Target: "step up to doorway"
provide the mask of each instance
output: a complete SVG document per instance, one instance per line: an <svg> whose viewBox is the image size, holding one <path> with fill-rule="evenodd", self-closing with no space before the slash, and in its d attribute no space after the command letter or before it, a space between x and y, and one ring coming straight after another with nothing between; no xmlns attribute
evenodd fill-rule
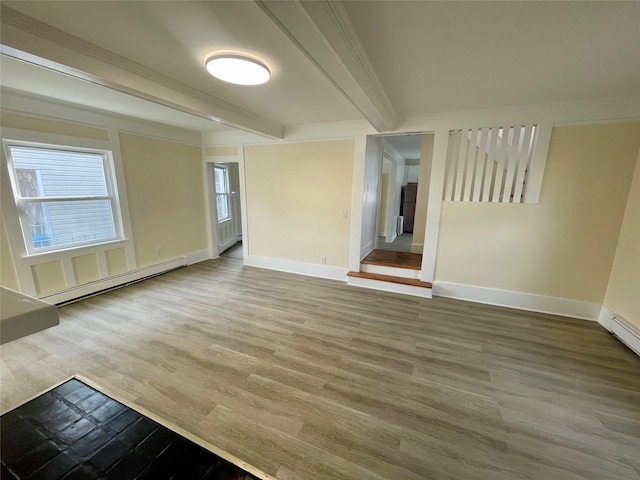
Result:
<svg viewBox="0 0 640 480"><path fill-rule="evenodd" d="M432 298L432 284L427 282L423 282L418 279L364 272L348 272L348 284L356 286L406 294L428 298Z"/></svg>
<svg viewBox="0 0 640 480"><path fill-rule="evenodd" d="M387 277L399 277L401 278L419 280L421 271L420 269L404 268L373 264L369 264L362 262L360 268L360 273L365 273L384 276Z"/></svg>

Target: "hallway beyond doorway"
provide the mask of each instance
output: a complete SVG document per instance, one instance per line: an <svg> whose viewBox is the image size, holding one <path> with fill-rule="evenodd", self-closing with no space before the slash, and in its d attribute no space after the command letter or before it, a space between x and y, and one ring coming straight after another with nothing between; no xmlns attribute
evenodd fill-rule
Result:
<svg viewBox="0 0 640 480"><path fill-rule="evenodd" d="M411 248L413 239L413 233L403 233L397 237L393 242L385 242L383 237L379 237L378 245L377 249L382 250L394 251L401 252L411 252Z"/></svg>

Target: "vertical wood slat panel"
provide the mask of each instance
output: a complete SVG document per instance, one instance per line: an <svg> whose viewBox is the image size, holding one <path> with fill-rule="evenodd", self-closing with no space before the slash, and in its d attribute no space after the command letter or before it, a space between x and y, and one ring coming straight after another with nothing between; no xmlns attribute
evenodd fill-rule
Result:
<svg viewBox="0 0 640 480"><path fill-rule="evenodd" d="M453 198L453 200L462 201L462 193L466 158L469 145L468 140L468 130L462 129L460 133L457 169L455 187Z"/></svg>
<svg viewBox="0 0 640 480"><path fill-rule="evenodd" d="M491 140L487 155L485 159L485 171L483 183L482 201L485 202L490 201L491 190L494 182L493 175L497 159L496 150L499 127L495 127L491 129Z"/></svg>
<svg viewBox="0 0 640 480"><path fill-rule="evenodd" d="M464 185L463 201L470 201L473 184L473 177L475 170L475 163L477 156L477 143L478 129L471 129L471 138L467 140L469 144L467 154L466 173Z"/></svg>
<svg viewBox="0 0 640 480"><path fill-rule="evenodd" d="M500 139L500 146L497 158L497 163L496 172L493 183L493 187L492 202L500 202L501 191L504 180L505 159L506 159L508 145L509 127L502 128L502 136ZM497 129L496 135L497 136L500 129Z"/></svg>
<svg viewBox="0 0 640 480"><path fill-rule="evenodd" d="M447 170L445 176L446 180L446 184L444 196L443 200L453 200L453 190L455 182L457 162L460 146L460 130L455 130L449 133L449 143L447 157L447 164L446 166Z"/></svg>
<svg viewBox="0 0 640 480"><path fill-rule="evenodd" d="M443 200L460 201L481 201L517 203L523 202L530 169L533 161L532 154L537 137L537 124L502 127L498 126L492 127L450 130L445 160L446 168L442 196Z"/></svg>
<svg viewBox="0 0 640 480"><path fill-rule="evenodd" d="M508 164L504 187L501 201L504 203L509 203L511 199L511 195L513 188L513 184L515 176L518 159L517 157L521 133L521 126L516 126L512 128L513 134L510 151L508 159Z"/></svg>
<svg viewBox="0 0 640 480"><path fill-rule="evenodd" d="M524 138L519 149L519 158L516 178L515 179L515 186L513 200L514 203L519 203L521 202L526 171L529 165L531 149L530 149L532 134L534 126L532 125L526 125L524 132Z"/></svg>
<svg viewBox="0 0 640 480"><path fill-rule="evenodd" d="M489 129L485 128L480 130L479 131L479 136L478 140L479 148L477 154L476 166L474 184L472 196L472 201L480 201L483 187L483 175L486 159L487 144L489 135Z"/></svg>

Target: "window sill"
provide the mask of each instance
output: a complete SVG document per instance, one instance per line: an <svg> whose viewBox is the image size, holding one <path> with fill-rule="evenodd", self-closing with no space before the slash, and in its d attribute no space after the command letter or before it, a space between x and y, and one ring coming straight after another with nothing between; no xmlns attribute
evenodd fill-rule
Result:
<svg viewBox="0 0 640 480"><path fill-rule="evenodd" d="M82 245L74 246L62 249L59 249L22 255L21 258L24 260L39 259L57 256L59 255L63 256L70 253L81 252L84 250L88 252L95 250L105 250L109 247L114 245L123 244L131 240L127 238L118 238L120 239L111 240L99 243L94 243L86 245Z"/></svg>

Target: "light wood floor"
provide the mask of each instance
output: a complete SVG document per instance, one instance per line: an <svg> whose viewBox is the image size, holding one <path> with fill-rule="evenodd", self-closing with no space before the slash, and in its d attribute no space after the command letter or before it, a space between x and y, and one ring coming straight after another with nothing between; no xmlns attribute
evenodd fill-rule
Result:
<svg viewBox="0 0 640 480"><path fill-rule="evenodd" d="M595 323L435 298L430 300L350 287L338 282L240 266L237 249L219 260L208 261L61 308L61 326L1 346L1 404L2 412L72 374L80 373L116 394L147 409L282 480L362 479L387 480L437 479L466 480L560 479L623 480L640 479L640 360Z"/></svg>

